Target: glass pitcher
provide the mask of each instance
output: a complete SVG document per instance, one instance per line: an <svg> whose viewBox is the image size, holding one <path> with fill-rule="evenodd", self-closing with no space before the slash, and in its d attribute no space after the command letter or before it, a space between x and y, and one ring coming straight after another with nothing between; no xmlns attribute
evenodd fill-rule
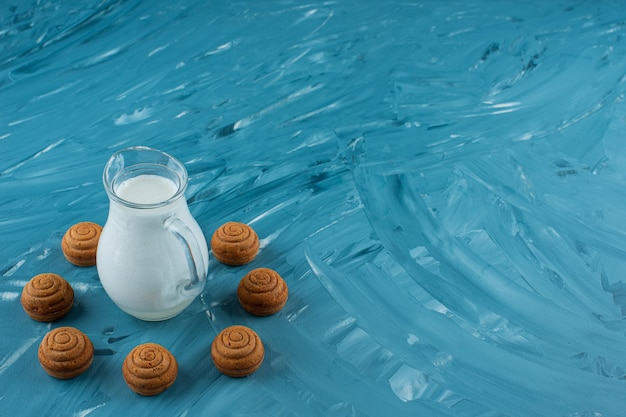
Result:
<svg viewBox="0 0 626 417"><path fill-rule="evenodd" d="M106 292L115 304L129 314L143 320L153 321L164 320L175 316L187 307L204 288L208 266L208 249L206 240L198 224L189 211L185 197L188 175L183 164L164 152L146 147L134 147L115 152L106 164L103 175L103 182L110 201L109 213L98 244L96 265L101 282Z"/></svg>

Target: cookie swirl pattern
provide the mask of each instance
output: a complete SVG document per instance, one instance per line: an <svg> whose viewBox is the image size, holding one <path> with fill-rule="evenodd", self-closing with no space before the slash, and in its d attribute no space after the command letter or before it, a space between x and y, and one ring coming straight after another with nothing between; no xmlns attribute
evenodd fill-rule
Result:
<svg viewBox="0 0 626 417"><path fill-rule="evenodd" d="M55 378L64 379L69 379L78 376L87 370L90 366L94 357L94 348L92 342L84 333L77 329L72 327L59 327L48 332L44 337L38 349L38 358L42 366L47 373Z"/></svg>
<svg viewBox="0 0 626 417"><path fill-rule="evenodd" d="M255 231L249 226L245 224L237 222L227 222L218 228L214 233L211 240L211 248L215 257L221 262L228 265L243 265L252 261L257 255L259 248L259 238Z"/></svg>
<svg viewBox="0 0 626 417"><path fill-rule="evenodd" d="M215 338L211 346L211 355L214 363L217 369L224 374L233 377L245 377L255 372L262 364L264 357L264 348L261 340L257 333L245 326L237 325L224 328Z"/></svg>
<svg viewBox="0 0 626 417"><path fill-rule="evenodd" d="M266 316L274 314L283 308L288 298L288 288L284 279L274 270L267 268L257 268L246 274L240 281L237 292L239 302L245 310L254 315L261 316Z"/></svg>
<svg viewBox="0 0 626 417"><path fill-rule="evenodd" d="M152 396L160 393L171 387L177 378L178 370L178 365L176 359L167 349L160 345L155 343L146 343L137 346L128 354L123 363L122 370L123 376L128 386L135 392L141 395L148 396Z"/></svg>
<svg viewBox="0 0 626 417"><path fill-rule="evenodd" d="M23 289L20 300L24 310L29 316L35 320L45 322L51 322L59 319L68 314L72 307L74 299L74 291L68 282L59 275L52 273L44 273L35 276L29 280Z"/></svg>
<svg viewBox="0 0 626 417"><path fill-rule="evenodd" d="M78 266L92 266L96 264L96 253L97 247L102 231L102 227L96 223L88 222L82 222L74 225L68 229L62 239L62 250L64 255L69 262Z"/></svg>

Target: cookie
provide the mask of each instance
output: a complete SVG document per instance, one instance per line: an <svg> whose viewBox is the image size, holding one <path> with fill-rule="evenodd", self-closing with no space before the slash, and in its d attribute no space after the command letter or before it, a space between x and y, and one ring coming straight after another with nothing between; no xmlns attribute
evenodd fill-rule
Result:
<svg viewBox="0 0 626 417"><path fill-rule="evenodd" d="M257 268L246 274L240 281L237 292L239 302L246 311L257 316L266 316L274 314L283 308L288 298L288 288L286 283L282 277L274 270L267 268Z"/></svg>
<svg viewBox="0 0 626 417"><path fill-rule="evenodd" d="M122 368L123 377L129 388L138 394L145 396L151 396L159 394L172 386L176 379L178 374L178 365L176 359L167 349L160 345L155 343L146 343L137 346L128 354L123 363Z"/></svg>
<svg viewBox="0 0 626 417"><path fill-rule="evenodd" d="M216 259L221 262L228 265L243 265L252 261L257 255L259 248L259 240L255 231L249 226L245 224L236 222L227 222L218 228L214 233L211 240L211 248Z"/></svg>
<svg viewBox="0 0 626 417"><path fill-rule="evenodd" d="M264 357L264 348L260 337L251 329L245 326L235 325L222 330L215 338L211 346L211 357L217 369L222 373L231 377L245 377L255 372L262 364Z"/></svg>
<svg viewBox="0 0 626 417"><path fill-rule="evenodd" d="M72 307L74 299L74 291L68 282L59 275L52 273L44 273L35 276L29 280L23 289L20 301L24 310L32 319L43 322L51 322L59 319L68 314Z"/></svg>
<svg viewBox="0 0 626 417"><path fill-rule="evenodd" d="M90 366L94 357L94 348L92 343L88 337L78 329L71 327L59 327L48 332L44 337L38 349L38 358L43 368L50 376L61 379L68 379L76 377L86 371Z"/></svg>
<svg viewBox="0 0 626 417"><path fill-rule="evenodd" d="M69 262L78 266L92 266L96 264L96 253L98 242L102 232L102 227L96 223L88 222L82 222L74 225L68 229L62 239L62 250L64 255Z"/></svg>

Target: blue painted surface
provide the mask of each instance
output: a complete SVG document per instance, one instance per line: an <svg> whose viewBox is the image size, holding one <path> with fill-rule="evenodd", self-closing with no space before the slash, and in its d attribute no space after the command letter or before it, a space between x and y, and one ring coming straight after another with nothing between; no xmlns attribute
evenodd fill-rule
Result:
<svg viewBox="0 0 626 417"><path fill-rule="evenodd" d="M2 2L0 23L0 415L118 416L124 414L159 416L232 415L443 416L626 416L626 104L626 6L620 1L360 1L322 2L276 1L124 1L13 1ZM188 205L208 238L223 221L249 222L263 239L260 254L251 264L233 269L212 260L205 292L179 317L160 323L140 322L117 309L102 290L95 268L76 268L64 260L60 248L61 236L77 221L105 222L109 204L101 180L103 166L114 150L133 145L149 145L177 156L189 170ZM46 376L37 361L37 346L45 333L60 324L78 327L92 339L97 353L91 369L76 379L63 382ZM173 387L155 398L133 395L121 379L121 361L135 345L150 341L165 345L177 357L181 371ZM232 324L246 324L259 332L267 351L264 365L251 377L236 380L218 374L210 359L210 343L218 331ZM41 272L58 272L74 286L77 302L68 316L53 325L34 322L23 313L18 300L25 281ZM289 283L290 299L279 315L251 318L238 306L235 293L238 281L249 269L262 266L276 269Z"/></svg>

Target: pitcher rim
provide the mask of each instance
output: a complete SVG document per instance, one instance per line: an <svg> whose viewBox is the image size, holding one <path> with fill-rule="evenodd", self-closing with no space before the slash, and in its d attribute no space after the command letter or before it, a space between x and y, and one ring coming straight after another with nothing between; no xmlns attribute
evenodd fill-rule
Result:
<svg viewBox="0 0 626 417"><path fill-rule="evenodd" d="M167 206L180 199L185 194L188 183L188 173L183 163L168 153L148 146L132 146L126 148L120 149L114 152L109 158L104 168L102 176L105 190L108 196L114 201L121 204L126 207L140 209L153 209ZM149 151L159 154L163 156L173 163L180 169L181 175L174 171L179 180L178 188L175 194L165 200L153 203L138 203L124 199L117 194L115 189L114 182L117 175L110 180L107 178L107 174L110 170L117 156L129 151Z"/></svg>

